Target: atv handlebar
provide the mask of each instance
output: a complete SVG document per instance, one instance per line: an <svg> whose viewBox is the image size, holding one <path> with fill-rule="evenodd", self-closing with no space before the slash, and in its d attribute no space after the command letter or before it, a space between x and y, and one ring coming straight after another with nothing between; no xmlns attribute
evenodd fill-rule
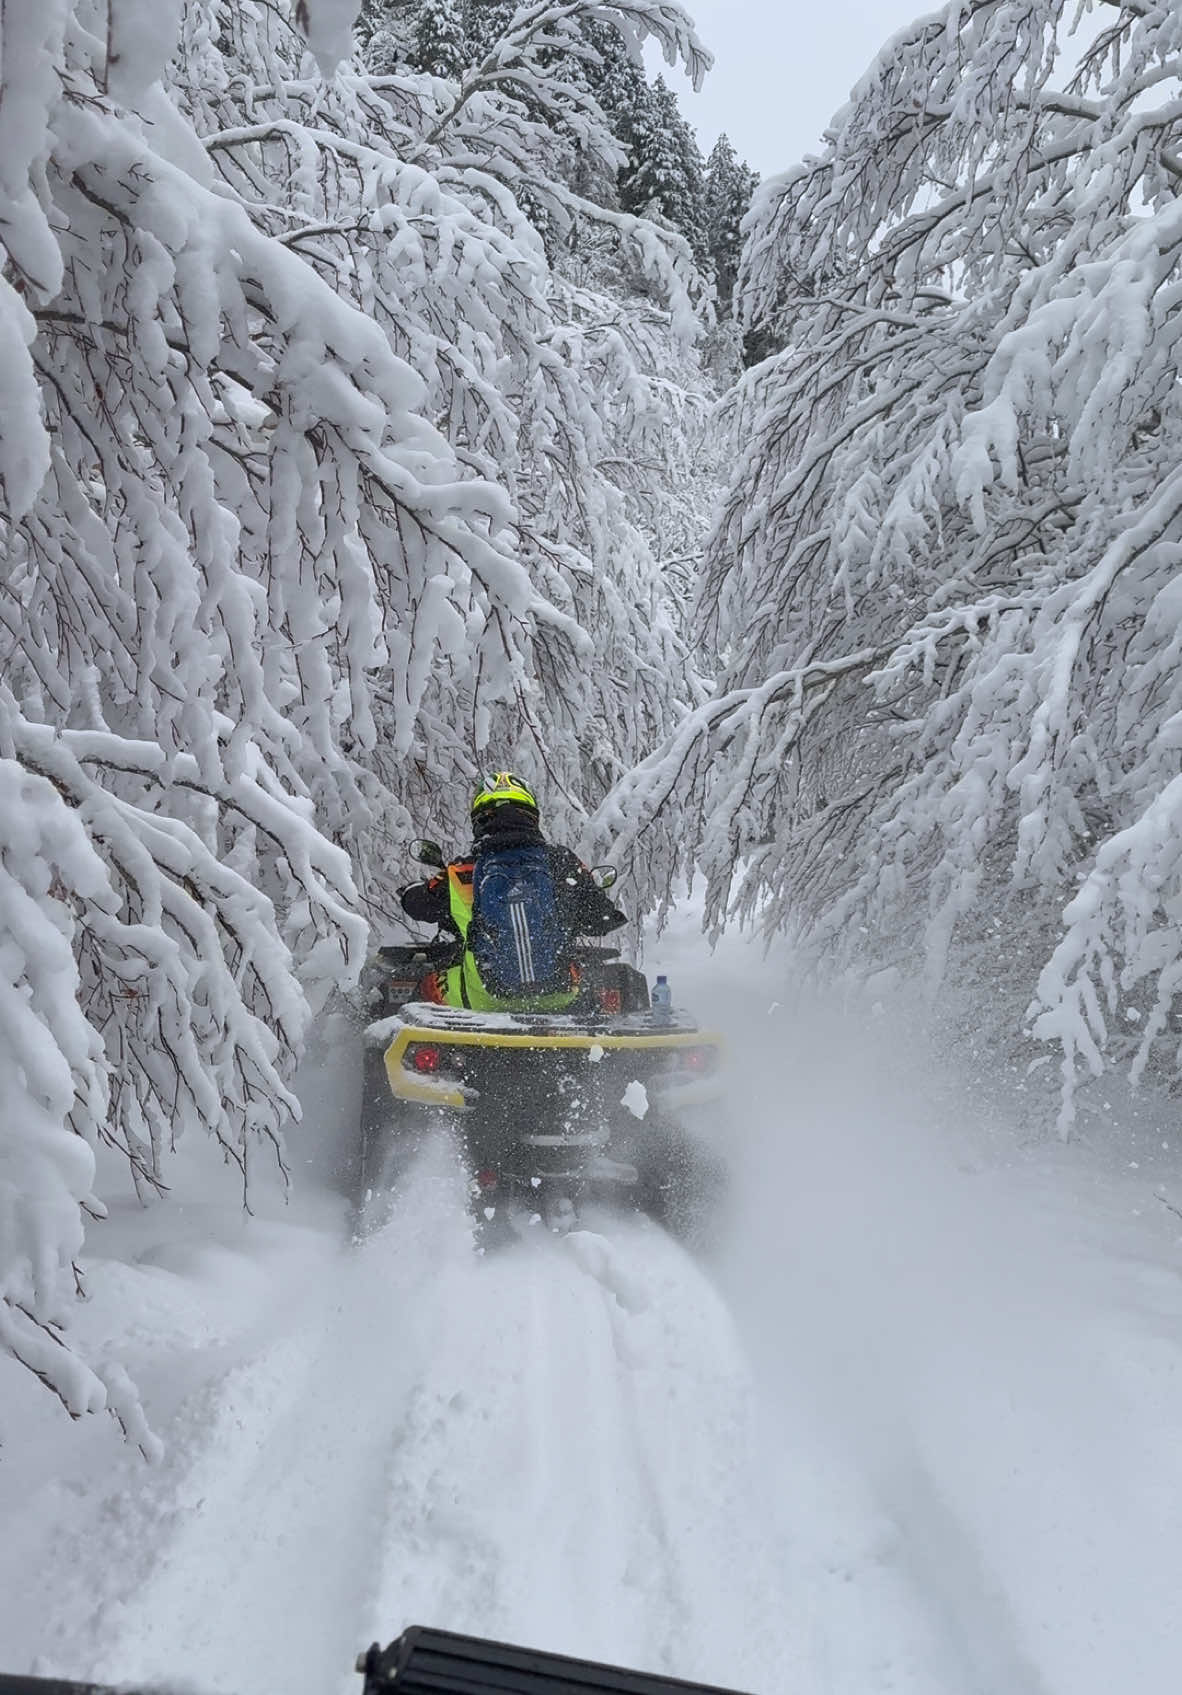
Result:
<svg viewBox="0 0 1182 1695"><path fill-rule="evenodd" d="M425 1695L429 1692L486 1691L506 1695L636 1695L738 1695L735 1691L656 1675L424 1627L411 1627L383 1651L376 1642L357 1662L357 1669L365 1676L364 1695Z"/></svg>

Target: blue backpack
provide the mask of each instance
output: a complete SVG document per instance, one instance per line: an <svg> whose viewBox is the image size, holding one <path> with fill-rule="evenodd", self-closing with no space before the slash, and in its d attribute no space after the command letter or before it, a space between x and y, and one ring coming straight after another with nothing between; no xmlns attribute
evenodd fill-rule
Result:
<svg viewBox="0 0 1182 1695"><path fill-rule="evenodd" d="M570 987L569 941L559 917L554 881L546 848L540 844L524 844L510 847L485 849L477 853L473 877L473 914L468 933L468 944L482 983L492 995L505 998L553 993Z"/></svg>

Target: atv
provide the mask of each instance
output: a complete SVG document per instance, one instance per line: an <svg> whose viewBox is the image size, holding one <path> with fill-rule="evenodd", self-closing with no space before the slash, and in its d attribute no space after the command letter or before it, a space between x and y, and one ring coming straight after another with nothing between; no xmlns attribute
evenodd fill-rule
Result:
<svg viewBox="0 0 1182 1695"><path fill-rule="evenodd" d="M560 1232L575 1225L583 1202L598 1199L631 1204L685 1236L701 1237L722 1184L722 1164L693 1133L689 1118L721 1099L721 1039L681 1010L651 1003L646 977L611 948L586 944L575 950L581 987L578 1000L565 1012L474 1011L429 1002L420 995L424 978L457 962L458 940L443 933L432 942L379 948L361 979L373 1020L366 1029L366 1075L362 1114L362 1196L387 1189L417 1150L426 1129L443 1118L459 1126L467 1162L474 1215L486 1240L538 1222ZM420 843L418 856L431 865L442 861L435 844ZM594 873L605 889L615 878L608 867Z"/></svg>

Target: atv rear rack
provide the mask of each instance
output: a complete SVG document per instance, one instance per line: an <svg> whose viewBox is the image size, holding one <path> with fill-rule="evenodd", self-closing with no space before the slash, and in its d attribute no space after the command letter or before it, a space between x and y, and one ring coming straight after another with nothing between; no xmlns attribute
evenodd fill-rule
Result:
<svg viewBox="0 0 1182 1695"><path fill-rule="evenodd" d="M687 1012L672 1008L663 1018L649 1010L628 1013L578 1012L541 1012L497 1010L482 1011L418 1000L402 1005L392 1018L381 1022L393 1032L396 1021L409 1022L440 1032L479 1032L484 1039L517 1036L532 1040L546 1036L591 1042L613 1036L644 1038L649 1042L667 1042L672 1038L688 1036L717 1041L718 1037L703 1033L695 1019Z"/></svg>
<svg viewBox="0 0 1182 1695"><path fill-rule="evenodd" d="M688 1015L676 1013L660 1022L649 1012L611 1017L498 1012L478 1013L417 1001L402 1008L394 1017L369 1027L366 1040L384 1048L384 1067L395 1099L464 1112L469 1107L471 1092L460 1077L448 1073L448 1055L460 1068L465 1055L585 1055L591 1064L611 1056L655 1059L695 1051L721 1055L721 1039L716 1033L701 1030ZM686 1078L677 1090L666 1089L670 1100L690 1106L698 1095L712 1100L718 1089L712 1077L706 1089ZM416 1070L406 1062L424 1047L437 1055L432 1069Z"/></svg>

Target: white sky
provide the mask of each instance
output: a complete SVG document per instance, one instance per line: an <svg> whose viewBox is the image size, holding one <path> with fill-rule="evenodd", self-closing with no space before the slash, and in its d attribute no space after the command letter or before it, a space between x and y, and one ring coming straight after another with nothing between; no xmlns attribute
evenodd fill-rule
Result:
<svg viewBox="0 0 1182 1695"><path fill-rule="evenodd" d="M682 0L716 61L700 94L694 96L685 77L662 66L686 116L696 130L703 153L707 154L720 131L726 131L740 156L764 176L786 169L818 145L820 133L883 43L899 29L933 9L936 0Z"/></svg>

